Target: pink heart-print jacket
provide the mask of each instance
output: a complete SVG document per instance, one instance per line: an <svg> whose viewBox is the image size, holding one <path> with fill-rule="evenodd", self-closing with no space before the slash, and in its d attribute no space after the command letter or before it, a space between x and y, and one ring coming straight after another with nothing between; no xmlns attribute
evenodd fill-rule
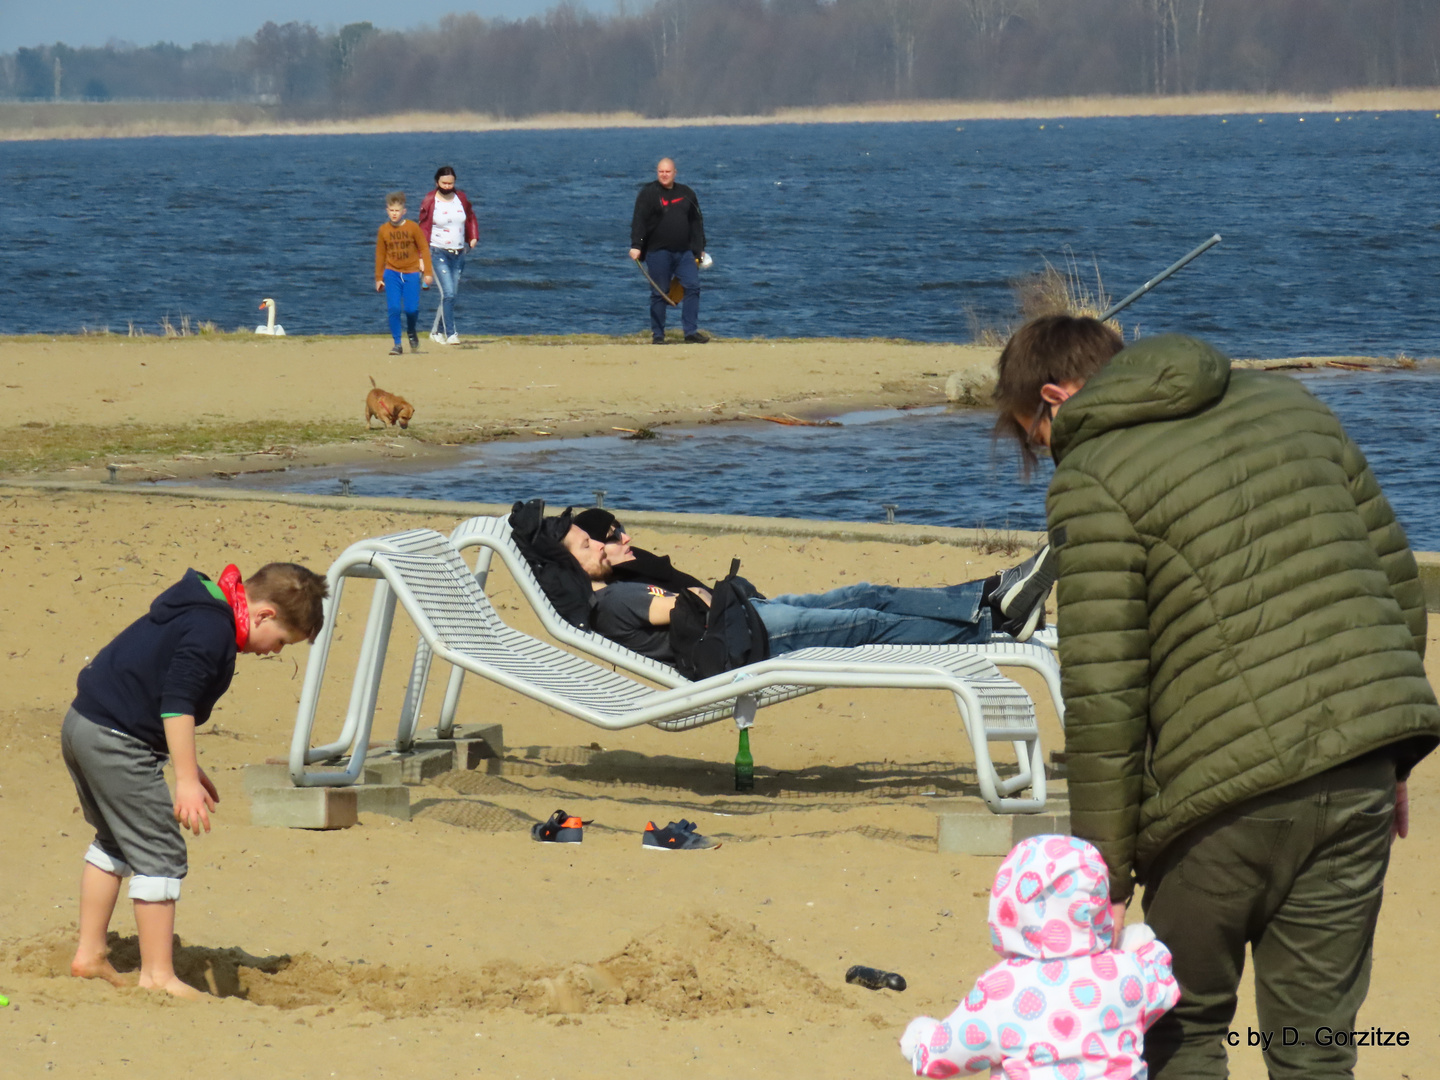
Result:
<svg viewBox="0 0 1440 1080"><path fill-rule="evenodd" d="M1088 843L1065 835L1031 837L1017 845L1002 863L991 891L989 920L993 948L1005 959L985 972L954 1012L943 1021L923 1016L911 1022L901 1039L901 1050L918 1076L944 1078L988 1069L1005 1080L1142 1080L1148 1074L1142 1057L1144 1032L1179 1000L1180 990L1172 973L1170 952L1143 923L1127 928L1117 949L1109 900L1107 868L1100 853Z"/></svg>

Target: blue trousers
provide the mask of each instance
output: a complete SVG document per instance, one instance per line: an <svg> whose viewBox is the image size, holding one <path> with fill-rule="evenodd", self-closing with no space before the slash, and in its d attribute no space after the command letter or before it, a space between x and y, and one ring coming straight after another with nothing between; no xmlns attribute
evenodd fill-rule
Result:
<svg viewBox="0 0 1440 1080"><path fill-rule="evenodd" d="M465 261L464 253L452 255L444 249L432 248L431 252L434 265L434 276L441 293L441 303L442 329L446 336L455 335L454 303Z"/></svg>
<svg viewBox="0 0 1440 1080"><path fill-rule="evenodd" d="M991 612L981 604L984 582L980 581L935 588L906 588L860 583L819 594L787 595L753 603L769 635L771 656L814 647L851 647L869 644L967 644L987 642L991 635Z"/></svg>
<svg viewBox="0 0 1440 1080"><path fill-rule="evenodd" d="M700 292L698 267L693 254L688 250L680 252L650 249L645 256L646 267L651 277L661 289L668 289L671 278L678 278L686 291L681 304L682 329L686 336L697 333ZM662 337L665 331L668 302L652 290L650 300L652 336Z"/></svg>
<svg viewBox="0 0 1440 1080"><path fill-rule="evenodd" d="M405 274L388 268L384 270L383 278L389 326L395 345L400 345L402 338L401 312L403 307L410 335L415 335L419 305L419 295L422 275L418 272Z"/></svg>

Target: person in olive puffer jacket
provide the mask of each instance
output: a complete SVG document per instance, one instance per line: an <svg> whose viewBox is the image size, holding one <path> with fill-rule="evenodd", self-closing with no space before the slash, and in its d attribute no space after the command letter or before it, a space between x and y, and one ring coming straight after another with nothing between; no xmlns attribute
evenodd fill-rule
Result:
<svg viewBox="0 0 1440 1080"><path fill-rule="evenodd" d="M1020 328L999 360L997 431L1017 437L1029 467L1035 446L1049 446L1056 467L1047 496L1047 524L1056 564L1072 832L1098 847L1110 868L1117 923L1138 882L1147 921L1173 951L1183 999L1146 1037L1152 1079L1227 1076L1225 1037L1234 1013L1247 942L1253 950L1259 1027L1274 1038L1264 1051L1271 1077L1350 1077L1357 1052L1321 1029L1350 1032L1369 985L1371 948L1392 840L1409 829L1405 782L1413 766L1440 742L1440 707L1425 674L1426 611L1415 558L1363 455L1333 414L1289 375L1232 369L1228 358L1200 340L1167 334L1130 345L1096 320L1049 315Z"/></svg>

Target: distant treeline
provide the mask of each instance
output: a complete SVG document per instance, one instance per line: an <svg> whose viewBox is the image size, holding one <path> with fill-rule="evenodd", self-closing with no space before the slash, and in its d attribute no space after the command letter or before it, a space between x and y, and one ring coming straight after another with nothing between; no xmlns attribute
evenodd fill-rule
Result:
<svg viewBox="0 0 1440 1080"><path fill-rule="evenodd" d="M763 114L774 109L907 99L1012 99L1043 96L1220 92L1293 93L1440 85L1440 2L1422 0L664 0L631 12L620 0L617 13L602 17L566 3L524 21L449 15L436 28L396 33L358 22L329 35L305 23L265 24L253 38L221 45L73 48L59 44L0 55L0 96L25 100L140 99L250 101L273 105L296 117L342 117L410 110L464 110L515 118L543 113L632 111L654 116Z"/></svg>

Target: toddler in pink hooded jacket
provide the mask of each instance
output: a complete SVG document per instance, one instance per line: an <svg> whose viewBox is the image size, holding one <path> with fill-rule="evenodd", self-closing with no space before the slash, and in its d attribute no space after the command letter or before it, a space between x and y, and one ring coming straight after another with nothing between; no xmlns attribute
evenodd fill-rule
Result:
<svg viewBox="0 0 1440 1080"><path fill-rule="evenodd" d="M1087 842L1067 836L1045 835L1020 842L1003 861L991 891L989 922L993 947L1004 959L986 971L948 1019L916 1018L907 1028L899 1044L917 1076L946 1077L988 1069L1005 1080L1143 1080L1148 1072L1142 1056L1144 1030L1179 1001L1180 989L1172 974L1170 952L1143 923L1127 927L1115 948L1107 868L1100 853Z"/></svg>

